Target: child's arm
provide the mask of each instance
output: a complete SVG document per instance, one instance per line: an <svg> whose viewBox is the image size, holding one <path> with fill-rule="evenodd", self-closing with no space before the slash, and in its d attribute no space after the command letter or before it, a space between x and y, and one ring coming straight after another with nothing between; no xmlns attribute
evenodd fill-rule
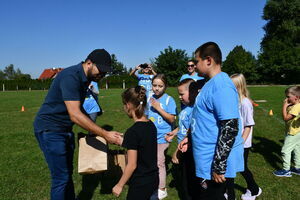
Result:
<svg viewBox="0 0 300 200"><path fill-rule="evenodd" d="M291 114L288 114L287 111L288 106L292 105L288 103L288 99L286 98L283 103L282 112L283 119L284 121L288 121L294 118L295 116Z"/></svg>
<svg viewBox="0 0 300 200"><path fill-rule="evenodd" d="M151 63L150 65L149 63L150 69L152 72L152 73L154 76L157 75L157 74L152 67Z"/></svg>
<svg viewBox="0 0 300 200"><path fill-rule="evenodd" d="M177 134L179 130L179 127L177 127L177 128L170 132L166 134L165 138L168 142L172 142L171 141Z"/></svg>
<svg viewBox="0 0 300 200"><path fill-rule="evenodd" d="M179 157L178 156L180 152L177 147L176 149L172 156L172 162L175 164L179 164Z"/></svg>
<svg viewBox="0 0 300 200"><path fill-rule="evenodd" d="M128 157L128 162L126 166L123 174L121 178L117 184L114 187L112 191L114 195L118 197L122 191L124 186L129 179L132 175L137 166L137 150L129 150L127 151Z"/></svg>
<svg viewBox="0 0 300 200"><path fill-rule="evenodd" d="M252 126L246 126L246 128L245 126L242 134L242 138L244 139L245 142L248 137L250 133L251 129Z"/></svg>
<svg viewBox="0 0 300 200"><path fill-rule="evenodd" d="M135 72L141 69L139 64L138 66L137 66L131 71L129 75L132 76L130 75L135 75L136 76Z"/></svg>
<svg viewBox="0 0 300 200"><path fill-rule="evenodd" d="M176 122L175 121L175 115L170 114L163 110L161 107L159 102L152 98L150 99L151 105L151 106L159 112L159 113L164 119L170 123Z"/></svg>

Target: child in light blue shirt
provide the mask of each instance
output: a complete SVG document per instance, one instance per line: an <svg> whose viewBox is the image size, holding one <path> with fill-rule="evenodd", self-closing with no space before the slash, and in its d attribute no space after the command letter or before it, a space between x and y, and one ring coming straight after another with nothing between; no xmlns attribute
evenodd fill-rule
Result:
<svg viewBox="0 0 300 200"><path fill-rule="evenodd" d="M159 199L163 199L167 196L166 183L166 177L165 156L165 152L169 145L165 138L166 134L172 130L172 125L175 121L176 111L176 104L173 98L167 94L165 92L167 84L167 80L163 74L159 74L153 77L152 84L153 95L150 99L149 104L148 117L155 125L157 129L157 143L158 143L157 147L159 175L159 182L158 195Z"/></svg>

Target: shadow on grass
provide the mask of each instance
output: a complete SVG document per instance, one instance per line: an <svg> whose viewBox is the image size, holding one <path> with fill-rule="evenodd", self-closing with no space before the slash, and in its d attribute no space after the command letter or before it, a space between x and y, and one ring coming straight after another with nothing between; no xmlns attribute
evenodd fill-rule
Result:
<svg viewBox="0 0 300 200"><path fill-rule="evenodd" d="M282 163L281 158L281 150L282 146L279 145L275 142L266 138L262 137L255 136L254 139L259 142L254 142L253 144L252 151L261 154L268 163L275 169L279 169L282 167L281 164Z"/></svg>
<svg viewBox="0 0 300 200"><path fill-rule="evenodd" d="M124 151L118 150L108 150L108 170L100 173L94 174L90 174L82 175L82 189L79 194L77 199L84 200L89 200L93 199L93 196L96 190L99 185L101 186L100 193L101 194L110 194L112 193L112 189L119 180L122 175L122 171L121 167L117 164L115 162L115 158L114 158L116 154L124 154ZM109 131L113 129L113 127L109 125L105 125L101 127L108 131Z"/></svg>

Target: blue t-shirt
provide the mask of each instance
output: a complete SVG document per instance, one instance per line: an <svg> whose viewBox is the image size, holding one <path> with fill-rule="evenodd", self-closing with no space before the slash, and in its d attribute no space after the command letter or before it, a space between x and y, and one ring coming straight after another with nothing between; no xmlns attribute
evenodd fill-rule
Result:
<svg viewBox="0 0 300 200"><path fill-rule="evenodd" d="M196 172L196 176L202 178L210 180L212 175L211 173L213 160L220 130L219 122L222 120L234 119L239 118L239 131L227 160L227 165L225 177L232 178L236 176L236 173L244 170L243 153L243 147L242 130L239 109L238 93L233 83L226 73L221 72L208 81L204 86L196 99L192 116L191 129L192 145L195 163Z"/></svg>
<svg viewBox="0 0 300 200"><path fill-rule="evenodd" d="M177 137L178 143L180 143L185 137L189 128L190 128L191 120L192 116L193 106L185 106L181 111L179 115L179 132L178 130Z"/></svg>
<svg viewBox="0 0 300 200"><path fill-rule="evenodd" d="M168 143L165 139L164 137L167 133L171 131L172 127L172 124L168 122L151 106L149 106L148 117L155 125L157 129L157 140L158 144L167 143ZM160 103L161 108L166 112L173 115L176 115L176 104L173 98L167 94L166 93L158 99L154 96L151 98L153 98Z"/></svg>
<svg viewBox="0 0 300 200"><path fill-rule="evenodd" d="M142 74L136 73L136 75L138 79L138 84L139 86L143 86L147 91L147 95L152 89L152 80L154 76L155 75Z"/></svg>
<svg viewBox="0 0 300 200"><path fill-rule="evenodd" d="M199 76L197 72L195 72L193 76L189 75L190 74L185 74L181 76L180 81L180 82L185 79L188 79L189 78L194 80L195 81L204 79L204 77Z"/></svg>
<svg viewBox="0 0 300 200"><path fill-rule="evenodd" d="M83 69L81 62L80 64L73 66L67 68L61 71L53 81L51 85L47 95L39 111L36 116L34 123L34 129L37 131L49 130L50 131L71 131L74 123L71 121L64 101L80 101L82 106L84 101L88 87L89 83Z"/></svg>
<svg viewBox="0 0 300 200"><path fill-rule="evenodd" d="M90 88L89 90L88 88L87 93L85 100L83 104L83 107L87 114L96 113L100 112L100 108L98 102L97 104L98 98L97 94L93 94L93 92ZM91 83L93 86L93 90L99 92L99 90L97 82L92 81Z"/></svg>

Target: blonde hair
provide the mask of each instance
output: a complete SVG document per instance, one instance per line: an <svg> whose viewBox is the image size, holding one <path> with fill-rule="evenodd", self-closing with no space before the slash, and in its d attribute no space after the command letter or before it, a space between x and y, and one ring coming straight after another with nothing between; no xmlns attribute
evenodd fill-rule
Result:
<svg viewBox="0 0 300 200"><path fill-rule="evenodd" d="M285 90L285 94L288 95L289 93L295 96L300 97L300 86L291 86Z"/></svg>
<svg viewBox="0 0 300 200"><path fill-rule="evenodd" d="M230 76L230 77L234 84L238 92L239 96L239 99L241 102L243 98L250 98L248 89L247 88L246 80L243 74L234 74Z"/></svg>

